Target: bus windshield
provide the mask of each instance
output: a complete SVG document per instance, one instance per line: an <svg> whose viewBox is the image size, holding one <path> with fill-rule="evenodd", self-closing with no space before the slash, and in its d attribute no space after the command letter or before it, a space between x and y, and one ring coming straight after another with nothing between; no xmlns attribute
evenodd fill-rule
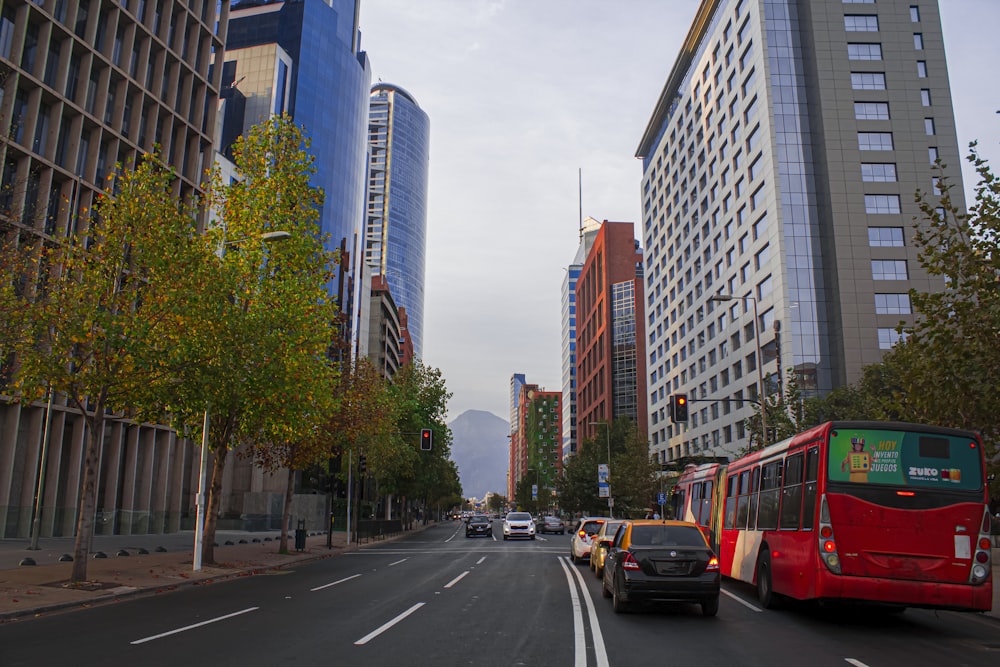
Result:
<svg viewBox="0 0 1000 667"><path fill-rule="evenodd" d="M982 489L983 477L980 443L968 437L927 432L888 430L865 428L838 428L830 432L828 467L828 480L836 482L850 482L862 484L973 491Z"/></svg>

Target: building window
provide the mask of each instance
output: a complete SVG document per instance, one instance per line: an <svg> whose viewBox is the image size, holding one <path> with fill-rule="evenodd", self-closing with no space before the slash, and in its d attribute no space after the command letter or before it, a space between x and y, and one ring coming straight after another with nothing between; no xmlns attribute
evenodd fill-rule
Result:
<svg viewBox="0 0 1000 667"><path fill-rule="evenodd" d="M885 350L891 349L894 345L904 338L895 328L878 328L879 348Z"/></svg>
<svg viewBox="0 0 1000 667"><path fill-rule="evenodd" d="M858 132L858 138L859 150L873 150L886 151L893 150L893 142L891 133L868 132Z"/></svg>
<svg viewBox="0 0 1000 667"><path fill-rule="evenodd" d="M865 195L865 205L866 213L871 214L900 214L900 199L899 195Z"/></svg>
<svg viewBox="0 0 1000 667"><path fill-rule="evenodd" d="M850 60L863 61L878 61L882 60L882 51L880 43L848 43L848 56Z"/></svg>
<svg viewBox="0 0 1000 667"><path fill-rule="evenodd" d="M926 61L917 61L917 72L919 78L927 78L928 74L927 73L927 68Z"/></svg>
<svg viewBox="0 0 1000 667"><path fill-rule="evenodd" d="M905 260L872 260L872 276L873 280L908 280L907 265Z"/></svg>
<svg viewBox="0 0 1000 667"><path fill-rule="evenodd" d="M854 107L856 120L888 120L890 119L888 102L855 102Z"/></svg>
<svg viewBox="0 0 1000 667"><path fill-rule="evenodd" d="M927 107L931 107L931 98L929 89L921 89L920 93L921 95L921 100L922 106Z"/></svg>
<svg viewBox="0 0 1000 667"><path fill-rule="evenodd" d="M928 156L930 164L935 164L939 158L938 148L933 146L928 148Z"/></svg>
<svg viewBox="0 0 1000 667"><path fill-rule="evenodd" d="M897 182L896 163L861 163L862 182Z"/></svg>
<svg viewBox="0 0 1000 667"><path fill-rule="evenodd" d="M914 49L916 50L923 50L924 46L922 33L913 33Z"/></svg>
<svg viewBox="0 0 1000 667"><path fill-rule="evenodd" d="M845 30L848 32L878 32L878 17L871 15L845 15Z"/></svg>
<svg viewBox="0 0 1000 667"><path fill-rule="evenodd" d="M925 126L925 133L929 136L933 136L936 134L935 129L935 124L933 118L924 118Z"/></svg>
<svg viewBox="0 0 1000 667"><path fill-rule="evenodd" d="M885 74L876 72L852 72L851 77L852 89L857 90L886 90L886 83Z"/></svg>
<svg viewBox="0 0 1000 667"><path fill-rule="evenodd" d="M869 247L904 247L904 236L902 227L868 227Z"/></svg>
<svg viewBox="0 0 1000 667"><path fill-rule="evenodd" d="M876 314L883 314L887 315L894 314L912 314L910 298L909 294L875 294L875 298Z"/></svg>
<svg viewBox="0 0 1000 667"><path fill-rule="evenodd" d="M911 5L909 8L910 12L910 17L912 23L920 22L919 6Z"/></svg>

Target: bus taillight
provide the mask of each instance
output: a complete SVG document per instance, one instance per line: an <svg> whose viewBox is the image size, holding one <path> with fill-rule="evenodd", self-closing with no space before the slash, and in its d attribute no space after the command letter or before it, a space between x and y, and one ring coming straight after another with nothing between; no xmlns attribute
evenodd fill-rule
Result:
<svg viewBox="0 0 1000 667"><path fill-rule="evenodd" d="M828 569L835 574L841 574L841 565L837 551L832 525L830 519L829 509L827 503L826 495L821 495L820 508L820 522L818 535L819 543L819 550L821 558Z"/></svg>
<svg viewBox="0 0 1000 667"><path fill-rule="evenodd" d="M991 569L990 561L991 557L992 545L989 533L990 523L989 506L984 506L984 517L976 545L977 547L974 557L969 579L969 583L975 585L980 585L987 581L990 575Z"/></svg>

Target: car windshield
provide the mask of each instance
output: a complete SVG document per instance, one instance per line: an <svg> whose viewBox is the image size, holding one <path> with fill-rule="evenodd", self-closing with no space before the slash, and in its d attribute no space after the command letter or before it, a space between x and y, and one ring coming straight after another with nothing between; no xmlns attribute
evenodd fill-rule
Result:
<svg viewBox="0 0 1000 667"><path fill-rule="evenodd" d="M489 520L488 516L482 515L476 515L472 517L472 521L477 522L488 522Z"/></svg>
<svg viewBox="0 0 1000 667"><path fill-rule="evenodd" d="M524 512L514 512L507 515L507 521L528 521L532 520L531 514Z"/></svg>
<svg viewBox="0 0 1000 667"><path fill-rule="evenodd" d="M631 544L637 546L668 546L705 547L704 537L698 528L691 526L652 525L641 525L632 527Z"/></svg>

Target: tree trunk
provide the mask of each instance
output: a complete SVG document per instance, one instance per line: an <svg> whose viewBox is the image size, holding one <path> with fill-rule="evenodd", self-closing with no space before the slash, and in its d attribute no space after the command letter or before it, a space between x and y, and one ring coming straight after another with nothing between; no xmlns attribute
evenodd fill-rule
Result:
<svg viewBox="0 0 1000 667"><path fill-rule="evenodd" d="M291 512L294 484L294 477L295 471L289 466L287 475L285 495L282 518L280 543L279 548L279 553L284 554L288 554L288 528Z"/></svg>
<svg viewBox="0 0 1000 667"><path fill-rule="evenodd" d="M221 490L224 471L228 452L228 448L217 448L214 452L211 481L205 519L204 534L202 549L202 564L215 565L214 550L217 521L221 504Z"/></svg>
<svg viewBox="0 0 1000 667"><path fill-rule="evenodd" d="M94 521L96 509L96 493L100 448L103 434L104 414L103 400L97 402L92 420L84 415L88 430L87 443L84 456L83 477L79 494L78 509L71 578L72 584L86 581L90 543L94 530Z"/></svg>

